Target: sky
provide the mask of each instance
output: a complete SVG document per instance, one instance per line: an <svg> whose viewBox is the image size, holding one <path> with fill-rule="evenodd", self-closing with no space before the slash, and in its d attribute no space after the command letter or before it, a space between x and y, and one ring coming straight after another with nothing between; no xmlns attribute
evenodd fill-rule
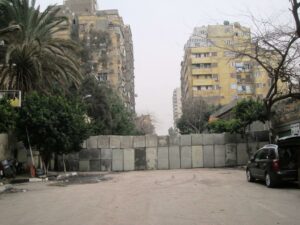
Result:
<svg viewBox="0 0 300 225"><path fill-rule="evenodd" d="M175 88L180 87L180 64L183 58L184 52L183 48L185 44L192 32L194 27L206 25L221 24L226 20L232 22L239 22L243 25L256 29L250 16L254 16L257 19L268 19L275 23L292 23L292 18L289 9L289 0L182 0L98 0L98 9L102 10L109 9L118 9L125 23L131 26L133 38L135 65L135 91L137 95L136 102L136 110L138 114L151 114L154 120L157 134L164 135L168 133L168 128L173 127L172 95ZM37 4L43 9L50 4L62 4L63 0L37 0Z"/></svg>

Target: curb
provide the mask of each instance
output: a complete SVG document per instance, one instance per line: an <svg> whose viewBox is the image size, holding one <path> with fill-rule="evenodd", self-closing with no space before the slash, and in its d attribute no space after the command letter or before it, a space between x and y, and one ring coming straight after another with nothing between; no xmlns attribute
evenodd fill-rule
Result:
<svg viewBox="0 0 300 225"><path fill-rule="evenodd" d="M26 178L22 179L15 179L10 182L10 184L18 184L22 183L35 182L44 182L48 181L48 178Z"/></svg>

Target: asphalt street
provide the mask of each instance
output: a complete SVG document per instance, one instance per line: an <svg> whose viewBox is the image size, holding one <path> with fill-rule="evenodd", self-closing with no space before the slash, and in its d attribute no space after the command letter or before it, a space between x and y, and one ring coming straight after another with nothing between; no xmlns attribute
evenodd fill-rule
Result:
<svg viewBox="0 0 300 225"><path fill-rule="evenodd" d="M181 225L272 225L276 224L289 225L300 225L300 191L295 184L284 185L279 188L273 189L266 188L263 183L247 183L244 171L236 169L192 169L187 170L141 171L122 173L114 173L106 175L104 179L97 183L91 182L68 185L53 185L53 183L30 183L18 185L15 187L26 191L0 194L0 218L1 224L10 225L54 225Z"/></svg>

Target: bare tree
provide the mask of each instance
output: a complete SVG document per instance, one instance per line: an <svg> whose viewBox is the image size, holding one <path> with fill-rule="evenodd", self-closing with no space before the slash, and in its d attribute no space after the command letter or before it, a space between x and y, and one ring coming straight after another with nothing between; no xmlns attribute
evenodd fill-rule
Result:
<svg viewBox="0 0 300 225"><path fill-rule="evenodd" d="M275 26L273 23L265 22L258 24L256 20L257 29L257 33L252 35L252 39L251 44L247 43L242 43L238 46L234 46L231 50L235 53L237 58L243 58L245 57L253 61L255 65L265 70L269 78L269 88L267 94L262 98L266 109L267 118L269 122L270 140L272 142L273 133L273 129L271 121L272 117L272 109L275 104L283 99L292 98L300 98L299 81L299 77L300 47L299 38L292 28L285 26Z"/></svg>
<svg viewBox="0 0 300 225"><path fill-rule="evenodd" d="M177 122L177 127L180 131L181 134L198 133L202 133L207 127L209 117L212 110L212 106L210 106L205 102L203 98L199 97L195 97L187 100L183 103L183 112L182 116Z"/></svg>
<svg viewBox="0 0 300 225"><path fill-rule="evenodd" d="M300 20L299 16L298 11L300 7L300 2L297 1L299 0L290 0L292 8L290 9L293 15L296 27L296 33L299 38L300 36Z"/></svg>

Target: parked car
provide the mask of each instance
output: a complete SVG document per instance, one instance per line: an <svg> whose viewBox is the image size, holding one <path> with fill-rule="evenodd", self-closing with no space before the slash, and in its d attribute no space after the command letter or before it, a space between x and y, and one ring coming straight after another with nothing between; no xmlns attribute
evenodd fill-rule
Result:
<svg viewBox="0 0 300 225"><path fill-rule="evenodd" d="M269 144L258 150L251 158L247 165L246 172L248 182L252 182L257 179L264 180L267 187L275 187L280 183L286 181L296 181L298 178L298 154L300 154L300 136L296 137L287 137L279 139L278 144Z"/></svg>

